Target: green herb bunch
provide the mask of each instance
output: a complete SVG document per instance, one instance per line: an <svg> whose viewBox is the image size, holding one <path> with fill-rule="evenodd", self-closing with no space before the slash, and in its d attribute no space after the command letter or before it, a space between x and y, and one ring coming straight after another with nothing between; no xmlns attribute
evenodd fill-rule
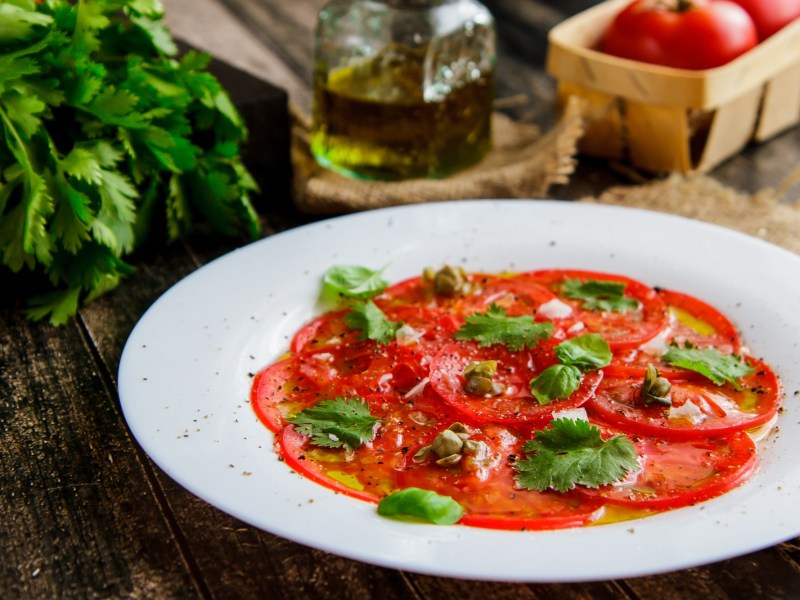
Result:
<svg viewBox="0 0 800 600"><path fill-rule="evenodd" d="M3 265L16 273L26 269L46 277L54 291L33 299L27 314L36 319L49 317L52 323L63 323L76 312L78 306L115 287L131 267L123 260L145 240L155 218L163 219L170 242L189 231L195 221L203 219L221 233L259 235L259 222L247 195L257 187L240 160L239 147L247 134L240 117L217 80L205 70L210 58L192 51L177 60L177 49L161 19L164 12L159 0L49 0L38 4L30 0L6 0L0 4L0 255Z"/></svg>

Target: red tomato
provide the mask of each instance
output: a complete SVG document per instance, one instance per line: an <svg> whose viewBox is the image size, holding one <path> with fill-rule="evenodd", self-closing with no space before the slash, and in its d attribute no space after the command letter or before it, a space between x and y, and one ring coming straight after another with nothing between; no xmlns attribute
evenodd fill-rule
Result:
<svg viewBox="0 0 800 600"><path fill-rule="evenodd" d="M650 509L672 509L697 503L720 495L743 483L755 470L758 463L755 444L746 433L739 433L727 438L704 438L696 440L674 441L652 438L634 438L633 443L639 456L641 470L630 474L623 481L594 489L583 487L575 488L578 492L589 497L606 500L611 503ZM619 432L603 428L609 436Z"/></svg>
<svg viewBox="0 0 800 600"><path fill-rule="evenodd" d="M467 417L481 421L521 425L539 425L550 422L553 412L580 407L587 402L602 378L602 372L586 372L580 386L569 398L556 400L547 404L540 404L530 393L530 381L542 370L535 365L532 352L528 351L513 353L500 346L479 347L471 341L446 345L432 362L430 380L433 388L445 402ZM472 362L481 362L489 360L498 360L498 366L494 381L505 386L505 391L497 396L488 398L467 393L465 389L464 369Z"/></svg>
<svg viewBox="0 0 800 600"><path fill-rule="evenodd" d="M465 508L465 516L460 520L461 524L479 527L520 530L538 530L575 527L594 521L601 514L603 502L597 499L591 499L572 492L563 494L550 491L518 490L514 480L513 461L521 455L521 446L524 441L516 431L498 425L482 424L470 428L470 439L484 442L488 449L488 455L480 459L465 457L455 467L442 467L434 463L435 456L416 463L412 457L423 446L430 443L438 432L433 432L417 446L408 450L397 474L398 487L418 487L424 489L435 489L438 493L452 497Z"/></svg>
<svg viewBox="0 0 800 600"><path fill-rule="evenodd" d="M710 305L689 295L659 288L658 293L667 306L670 318L669 326L643 347L620 351L615 354L611 364L603 370L607 376L627 377L643 377L646 366L651 363L658 368L660 375L669 378L687 378L686 370L674 368L660 360L660 355L666 351L666 345L674 341L680 345L688 341L699 348L713 347L725 354L739 353L741 349L741 340L735 327L726 316Z"/></svg>
<svg viewBox="0 0 800 600"><path fill-rule="evenodd" d="M730 0L743 8L751 17L756 27L760 41L766 39L791 22L800 17L800 0Z"/></svg>
<svg viewBox="0 0 800 600"><path fill-rule="evenodd" d="M725 0L675 0L668 2L661 0L635 0L618 14L605 34L601 47L602 51L622 58L682 69L707 69L724 65L754 47L758 41L757 31L752 19L741 6Z"/></svg>
<svg viewBox="0 0 800 600"><path fill-rule="evenodd" d="M567 317L551 319L555 324L573 336L588 333L597 333L606 340L612 350L635 348L653 338L668 325L666 307L653 288L627 277L590 271L557 269L535 271L528 275L533 281L537 281L558 295L560 300L572 307L572 311ZM558 294L564 281L570 279L607 281L625 284L624 295L639 301L639 308L635 310L615 312L598 311L585 309L581 300L570 299Z"/></svg>
<svg viewBox="0 0 800 600"><path fill-rule="evenodd" d="M782 394L781 384L774 372L763 362L748 356L747 361L754 369L753 373L742 378L740 390L728 383L721 386L694 378L690 381L672 380L672 410L680 409L690 401L700 412L693 421L691 412L683 416L670 418L670 407L641 403L639 395L641 379L605 377L589 404L603 419L630 432L661 437L667 439L699 439L711 436L725 436L742 430L754 428L767 422L776 414Z"/></svg>

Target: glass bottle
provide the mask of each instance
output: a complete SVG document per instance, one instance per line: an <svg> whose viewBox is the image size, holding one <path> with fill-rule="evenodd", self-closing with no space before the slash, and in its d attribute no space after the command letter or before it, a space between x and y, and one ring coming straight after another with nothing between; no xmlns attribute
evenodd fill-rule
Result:
<svg viewBox="0 0 800 600"><path fill-rule="evenodd" d="M494 91L495 43L494 19L485 7L473 0L333 0L320 11L316 36L311 150L317 161L325 167L360 179L393 180L422 177L441 178L478 162L491 147L491 116Z"/></svg>

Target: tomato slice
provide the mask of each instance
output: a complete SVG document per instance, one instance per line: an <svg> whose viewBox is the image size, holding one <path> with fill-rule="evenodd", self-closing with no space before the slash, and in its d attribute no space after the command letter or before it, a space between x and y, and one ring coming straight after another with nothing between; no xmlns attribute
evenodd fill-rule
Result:
<svg viewBox="0 0 800 600"><path fill-rule="evenodd" d="M522 275L517 276L486 278L468 294L464 296L457 308L465 316L476 313L484 313L490 306L494 304L504 309L509 316L531 315L535 316L536 308L556 298L552 292L538 283ZM546 319L537 316L538 321Z"/></svg>
<svg viewBox="0 0 800 600"><path fill-rule="evenodd" d="M500 425L486 423L469 426L469 439L486 444L489 452L484 456L462 455L461 461L454 466L446 467L435 464L436 455L415 463L414 456L423 445L429 444L439 431L433 432L419 445L410 449L401 463L397 475L397 483L400 488L415 487L434 490L440 494L450 496L464 507L466 513L459 522L465 525L488 528L523 530L541 530L581 526L599 518L604 502L571 492L566 494L517 489L514 479L513 462L519 456L524 439L518 432Z"/></svg>
<svg viewBox="0 0 800 600"><path fill-rule="evenodd" d="M255 376L251 390L251 403L258 418L273 432L278 432L284 427L287 417L324 399L339 396L357 396L359 392L354 384L336 365L332 364L333 358L330 354L318 352L287 357L264 369Z"/></svg>
<svg viewBox="0 0 800 600"><path fill-rule="evenodd" d="M740 353L742 346L739 335L735 327L728 318L714 307L690 295L668 290L659 289L658 294L667 306L670 325L642 347L617 352L611 365L604 370L607 375L623 377L627 376L642 377L647 364L651 363L658 368L660 375L669 378L686 378L686 371L674 368L660 360L660 356L665 352L669 343L675 342L681 345L688 341L698 348L714 347L724 354Z"/></svg>
<svg viewBox="0 0 800 600"><path fill-rule="evenodd" d="M535 364L532 350L513 353L501 346L480 347L472 341L445 345L431 364L431 385L446 403L470 418L482 421L522 425L526 424L537 425L549 422L554 412L579 407L587 402L602 378L602 372L591 372L584 375L581 385L569 398L556 400L547 404L540 404L529 391L530 381L542 370ZM505 392L495 397L485 397L468 394L465 390L464 370L471 362L481 362L489 360L498 360L498 366L494 381L505 386Z"/></svg>
<svg viewBox="0 0 800 600"><path fill-rule="evenodd" d="M284 428L279 439L280 454L288 466L303 476L334 491L366 501L376 502L391 489L391 482L385 481L386 471L381 465L377 470L363 466L363 460L369 458L370 452L349 451L338 449L329 449L314 447L306 436L299 433L291 425ZM359 460L355 462L346 458L353 458L353 452L360 452ZM354 465L360 465L358 475L353 470Z"/></svg>
<svg viewBox="0 0 800 600"><path fill-rule="evenodd" d="M633 438L633 443L639 456L641 468L618 483L601 486L595 489L580 486L575 490L588 497L604 500L613 504L652 509L671 509L690 505L716 497L740 485L752 475L758 465L756 445L746 433L741 432L725 438L714 438L706 437L694 440L667 440L649 437ZM602 427L605 438L619 432L609 427Z"/></svg>
<svg viewBox="0 0 800 600"><path fill-rule="evenodd" d="M590 271L557 269L535 271L525 276L546 287L572 308L572 312L568 316L553 319L555 324L567 330L573 331L580 327L583 333L596 333L602 336L613 350L628 348L636 348L654 337L668 325L666 306L654 289L633 279L618 275ZM622 311L610 311L590 310L583 307L583 301L565 297L561 292L561 286L568 279L591 280L621 283L625 284L624 295L639 301L639 306L636 310Z"/></svg>
<svg viewBox="0 0 800 600"><path fill-rule="evenodd" d="M699 439L711 436L724 436L764 424L774 416L778 409L782 393L781 385L776 375L763 361L748 356L747 361L754 369L753 373L741 379L741 388L737 389L730 383L718 386L707 380L672 380L672 407L642 404L639 398L640 379L606 376L590 403L591 408L604 419L634 433L661 437L667 439Z"/></svg>

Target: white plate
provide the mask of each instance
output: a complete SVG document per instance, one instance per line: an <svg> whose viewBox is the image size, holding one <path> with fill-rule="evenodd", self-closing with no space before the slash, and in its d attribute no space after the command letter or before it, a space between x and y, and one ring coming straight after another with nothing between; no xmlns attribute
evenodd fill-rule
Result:
<svg viewBox="0 0 800 600"><path fill-rule="evenodd" d="M175 285L149 309L130 335L120 363L119 389L124 415L137 440L156 463L185 488L220 509L252 525L309 546L378 565L443 576L512 581L583 581L644 575L708 563L763 548L800 534L800 408L796 391L800 389L800 257L766 243L719 227L653 212L568 202L514 200L456 202L385 209L327 220L270 237L217 259ZM273 451L273 436L256 419L248 401L251 375L286 351L290 334L315 314L321 276L333 264L354 264L386 269L385 277L392 282L420 273L424 266L458 264L469 270L523 270L552 267L602 270L631 276L645 282L694 294L717 306L734 320L754 353L765 358L782 377L787 395L778 430L762 444L762 467L746 485L709 502L635 521L585 528L547 532L514 532L401 523L376 516L373 505L334 493L291 472Z"/></svg>

